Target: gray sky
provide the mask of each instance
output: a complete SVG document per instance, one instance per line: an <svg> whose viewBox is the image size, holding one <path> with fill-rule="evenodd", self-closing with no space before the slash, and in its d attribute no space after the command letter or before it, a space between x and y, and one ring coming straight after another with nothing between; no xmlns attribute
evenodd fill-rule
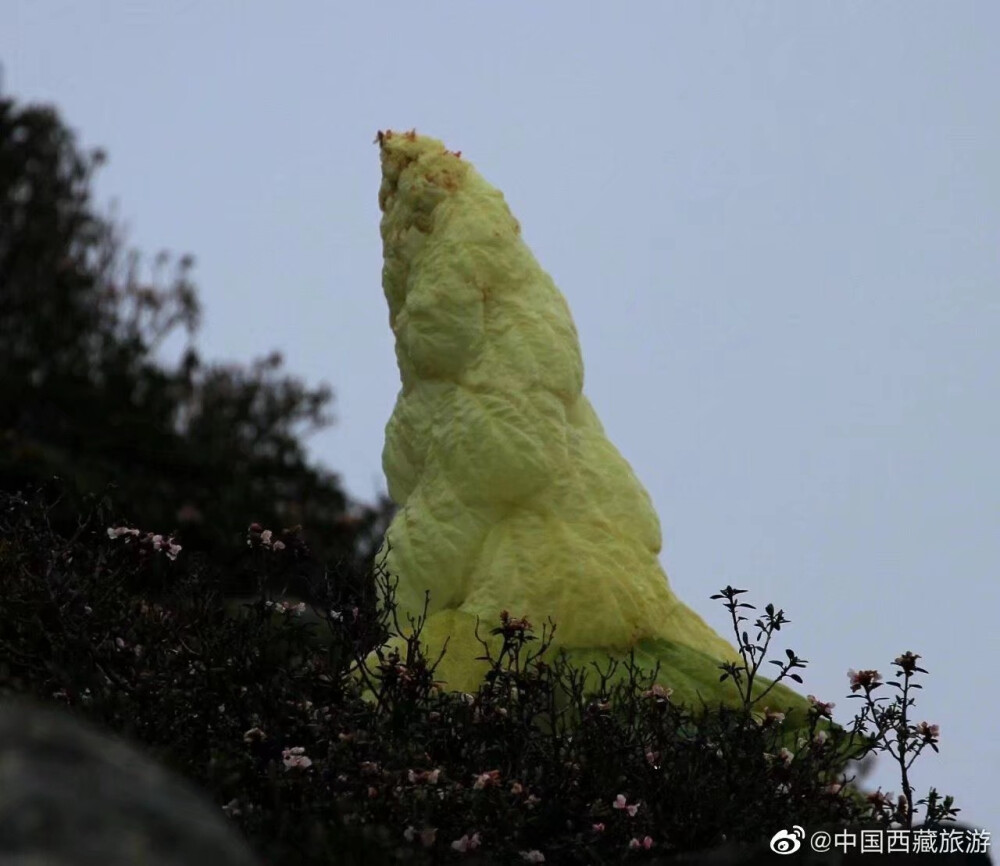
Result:
<svg viewBox="0 0 1000 866"><path fill-rule="evenodd" d="M6 91L20 99L53 101L87 145L107 147L111 159L98 184L101 201L118 198L138 248L194 253L207 322L200 342L206 356L243 361L279 347L290 371L335 387L338 424L312 441L313 452L362 500L384 488L379 453L399 382L380 279L377 129L414 127L461 151L507 198L529 245L569 300L582 341L587 391L610 436L653 496L665 531L663 560L676 593L730 637L725 610L707 596L728 583L751 590L750 602L782 606L793 623L780 633L809 664L802 690L836 702L839 721L849 721L861 703L848 700L847 668L875 668L888 677L893 657L912 649L930 671L915 717L941 725L941 756L921 755L912 774L920 798L931 784L957 797L963 819L997 832L1000 807L996 680L1000 495L1000 381L1000 51L1000 6L994 3L476 3L50 2L6 0L0 37ZM883 757L873 782L899 794L899 772Z"/></svg>

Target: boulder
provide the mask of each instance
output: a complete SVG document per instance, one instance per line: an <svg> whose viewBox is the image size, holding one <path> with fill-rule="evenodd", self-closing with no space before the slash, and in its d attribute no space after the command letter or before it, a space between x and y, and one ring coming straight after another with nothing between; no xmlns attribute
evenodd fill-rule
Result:
<svg viewBox="0 0 1000 866"><path fill-rule="evenodd" d="M166 770L126 742L77 719L66 711L9 698L0 700L0 864L66 866L251 866L259 862L235 828L228 826L220 808L187 781Z"/></svg>

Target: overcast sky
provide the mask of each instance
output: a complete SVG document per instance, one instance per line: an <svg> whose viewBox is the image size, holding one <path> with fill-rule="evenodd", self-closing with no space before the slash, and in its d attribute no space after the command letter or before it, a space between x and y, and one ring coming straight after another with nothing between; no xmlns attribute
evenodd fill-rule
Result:
<svg viewBox="0 0 1000 866"><path fill-rule="evenodd" d="M207 357L240 361L280 348L291 372L335 388L337 425L312 441L312 452L365 501L384 488L379 453L399 383L380 275L377 129L411 129L443 139L504 193L533 252L569 300L582 342L587 392L610 436L654 498L664 531L663 561L677 594L729 637L725 610L707 597L727 583L752 590L749 601L785 608L787 645L809 661L803 691L837 702L837 719L849 722L860 703L845 699L848 667L892 673L891 659L912 649L930 671L914 713L941 727L941 756L926 752L911 771L919 797L932 785L957 797L962 819L998 832L1000 747L996 731L1000 539L1000 161L1000 5L993 3L578 3L64 2L5 0L0 16L4 93L54 103L87 146L104 146L111 158L98 183L99 201L118 200L136 247L194 253L206 320L199 344ZM899 775L884 757L872 781L899 794Z"/></svg>

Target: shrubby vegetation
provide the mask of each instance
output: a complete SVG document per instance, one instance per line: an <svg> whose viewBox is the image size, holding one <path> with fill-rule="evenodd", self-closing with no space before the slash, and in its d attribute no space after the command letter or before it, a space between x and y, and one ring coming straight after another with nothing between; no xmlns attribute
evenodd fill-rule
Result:
<svg viewBox="0 0 1000 866"><path fill-rule="evenodd" d="M102 152L82 153L54 110L0 100L0 489L13 490L46 482L53 474L65 480L63 505L54 516L65 530L72 526L83 493L106 490L142 525L183 530L185 549L203 551L217 561L236 560L248 514L271 525L300 525L319 556L358 564L370 562L393 510L387 499L370 506L348 500L336 475L308 462L302 438L330 424L328 386L312 388L282 371L281 355L273 352L246 365L204 362L194 343L202 313L192 278L193 258L159 254L147 268L139 254L126 248L122 227L96 211L90 199L93 175L106 159ZM168 340L186 346L175 366L165 365L156 353ZM234 595L246 588L233 572Z"/></svg>
<svg viewBox="0 0 1000 866"><path fill-rule="evenodd" d="M926 746L936 747L937 730L910 718L917 656L907 653L896 659L898 696L890 703L876 697L881 678L870 670L854 675L854 689L865 705L851 729L822 726L831 706L814 700L808 727L789 741L780 712L675 707L668 692L637 672L611 689L596 675L540 662L531 624L500 611L494 632L505 641L486 683L475 696L449 693L434 683L433 665L421 655L417 631L406 654L364 661L395 629L391 577L375 570L387 603L378 603L364 574L326 570L309 590L325 634L299 620L300 606L285 604L267 588L309 569L310 553L295 532L272 533L258 526L247 530L246 568L258 576L259 598L238 616L227 616L219 604L220 575L204 560L120 520L107 500L94 501L70 539L53 533L47 518L52 495L6 496L0 506L0 566L5 588L0 607L0 687L67 706L146 745L162 762L203 786L270 863L429 862L461 853L480 862L621 862L625 855L648 862L729 842L757 842L786 826L910 826L921 808L935 822L957 811L933 791L915 804L910 789L898 800L858 793L841 756L847 743L856 755L900 748L906 766ZM355 672L364 665L373 699L363 700ZM763 621L752 646L763 648L774 628ZM573 705L555 710L554 689L570 692Z"/></svg>
<svg viewBox="0 0 1000 866"><path fill-rule="evenodd" d="M159 257L147 282L113 222L93 212L89 182L103 155L82 155L54 111L0 100L0 627L0 694L25 694L68 708L130 738L204 788L270 864L472 861L574 863L665 862L677 853L769 838L777 827L860 824L911 826L920 809L932 824L958 811L933 791L916 803L906 774L913 757L937 742L937 727L911 721L918 657L906 652L895 661L899 676L886 685L873 670L854 674L850 688L864 706L850 729L829 725L830 705L814 700L807 729L788 732L779 708L685 708L629 664L629 680L608 688L608 671L578 671L538 658L552 633L505 611L481 626L504 639L488 680L476 695L451 694L434 682L434 662L421 655L417 630L404 657L379 652L387 636L398 633L391 576L371 562L393 508L349 502L336 476L307 462L301 436L328 423L329 392L284 375L274 354L245 368L205 363L191 344L200 316L189 260ZM716 596L728 606L746 665L720 668L748 693L785 615L769 604L749 637L740 590L727 587ZM902 799L860 793L842 756L892 752L901 765ZM163 366L155 351L178 328L190 343L176 367ZM789 649L778 678L794 677L803 663ZM892 701L876 696L884 686L898 690Z"/></svg>

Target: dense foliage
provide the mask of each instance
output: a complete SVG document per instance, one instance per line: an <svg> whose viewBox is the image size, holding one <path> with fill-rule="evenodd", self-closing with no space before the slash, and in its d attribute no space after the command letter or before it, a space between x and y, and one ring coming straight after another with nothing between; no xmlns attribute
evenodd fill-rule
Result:
<svg viewBox="0 0 1000 866"><path fill-rule="evenodd" d="M120 229L91 205L91 183L104 154L82 152L54 110L1 100L0 112L0 489L15 490L59 476L68 480L66 518L71 519L81 493L99 491L114 483L113 497L138 522L166 533L182 529L185 548L230 558L248 518L279 526L299 525L318 555L357 564L369 562L392 510L386 500L368 508L349 501L335 475L308 462L301 438L328 424L329 387L310 388L282 371L282 358L275 352L246 366L204 363L192 342L200 322L200 304L191 277L193 260L185 255L172 268L167 253L157 256L145 281L140 255L126 250ZM156 354L167 340L183 340L187 346L176 366L163 365Z"/></svg>
<svg viewBox="0 0 1000 866"><path fill-rule="evenodd" d="M433 862L460 854L477 862L621 862L627 855L648 862L729 842L758 843L785 826L909 825L920 804L857 794L841 757L848 742L859 755L888 745L903 730L908 757L936 742L936 732L908 720L916 656L899 657L901 699L875 713L875 672L858 675L868 705L850 730L826 726L830 707L815 700L807 729L789 732L779 711L692 709L673 705L668 692L634 671L627 682L610 688L591 670L585 689L581 672L537 660L531 624L499 611L495 632L505 639L487 683L475 696L447 693L434 684L433 665L420 654L417 636L410 640L406 657L371 657L368 652L396 630L391 579L377 571L387 602L372 605L367 581L328 569L310 590L322 635L265 587L286 581L310 556L295 533L276 534L256 525L247 531L246 567L258 576L260 596L237 617L226 617L217 605L218 573L139 528L120 525L109 501L94 502L70 539L56 534L48 521L52 492L29 499L6 496L0 502L0 690L58 702L146 745L161 761L202 785L271 864ZM953 813L933 792L923 803L934 820ZM571 693L571 705L557 709L556 687Z"/></svg>

